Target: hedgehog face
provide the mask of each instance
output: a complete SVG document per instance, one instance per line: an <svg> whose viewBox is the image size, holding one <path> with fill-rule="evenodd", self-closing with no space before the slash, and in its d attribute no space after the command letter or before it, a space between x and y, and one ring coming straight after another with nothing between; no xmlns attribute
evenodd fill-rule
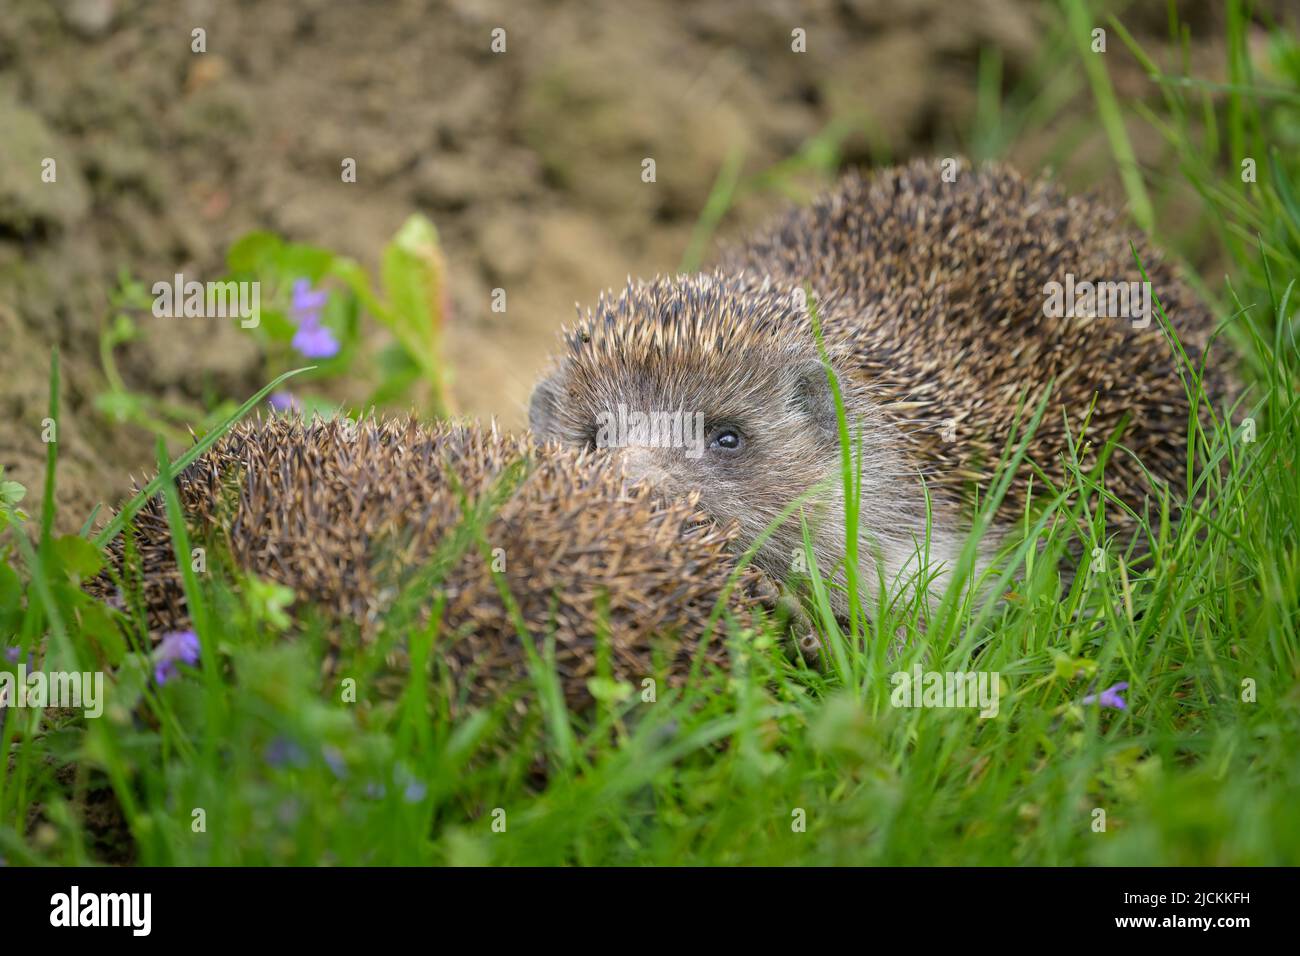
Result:
<svg viewBox="0 0 1300 956"><path fill-rule="evenodd" d="M813 356L736 355L731 374L719 377L720 368L692 368L687 356L668 356L669 362L679 362L683 375L663 375L647 365L627 365L615 376L604 372L597 380L578 361L570 362L537 386L530 404L530 425L540 438L607 452L619 461L629 481L646 481L667 498L697 495L701 506L723 525L738 523L746 545L760 534L783 510L821 480L838 457L834 410L822 364ZM777 537L781 543L799 533L797 519ZM781 548L783 565L789 565L787 549Z"/></svg>
<svg viewBox="0 0 1300 956"><path fill-rule="evenodd" d="M745 549L773 526L754 564L781 581L804 569L804 522L809 526L817 567L828 577L842 576L845 553L844 497L836 404L805 313L796 309L791 295L745 277L695 276L630 285L618 298L605 297L565 339L565 348L553 371L537 385L530 403L530 426L540 438L579 448L604 449L620 460L628 478L647 481L664 497L698 496L699 504L719 522L740 527L735 546ZM854 373L854 357L831 348L830 361L839 383L858 472L860 553L867 580L872 580L871 564L880 560L890 581L909 563L926 534L925 496L899 436Z"/></svg>
<svg viewBox="0 0 1300 956"><path fill-rule="evenodd" d="M705 276L629 287L616 301L603 300L595 313L566 338L567 350L552 373L538 384L530 402L530 426L539 437L574 447L605 449L620 461L628 479L647 481L666 497L698 496L700 505L720 523L740 525L740 543L746 547L801 498L811 524L826 524L829 539L843 541L843 527L819 520L829 512L839 513L838 491L839 445L834 399L805 318L786 310L787 296ZM757 557L759 565L782 579L803 547L798 506ZM831 547L827 568L838 558Z"/></svg>

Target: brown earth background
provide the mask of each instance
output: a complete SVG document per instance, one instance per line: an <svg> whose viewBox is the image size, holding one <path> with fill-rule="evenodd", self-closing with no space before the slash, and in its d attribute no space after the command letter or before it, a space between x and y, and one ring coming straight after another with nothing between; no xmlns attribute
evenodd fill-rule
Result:
<svg viewBox="0 0 1300 956"><path fill-rule="evenodd" d="M919 155L971 152L981 51L1000 58L1002 94L1043 84L1066 66L1044 61L1052 28L1063 20L1056 4L999 0L843 0L839 2L466 2L303 0L0 0L0 465L28 488L27 511L39 507L50 346L59 344L63 369L58 524L75 530L96 502L115 503L151 465L153 438L142 428L109 422L91 403L103 386L98 334L110 316L108 296L123 269L149 286L178 272L200 280L220 277L227 245L251 229L268 229L352 256L369 267L408 214L421 211L437 224L447 260L452 312L445 355L458 412L521 428L529 390L561 323L604 288L677 268L719 170L733 150L742 150L745 177L792 157L831 123L847 124L842 163L874 166ZM146 317L118 361L131 389L194 403L211 394L243 399L265 383L255 341L231 322ZM1026 171L1052 167L1070 185L1120 195L1105 140L1089 125L1091 99L1082 84L1049 116L1008 136L999 152ZM1222 74L1220 3L1178 4L1192 28L1191 69L1210 79ZM819 183L797 179L793 198L774 190L749 190L720 225L731 236ZM1113 6L1133 33L1164 50L1165 3ZM1114 40L1108 67L1124 100L1158 96L1127 52ZM1173 168L1152 134L1133 126L1141 163ZM1173 236L1186 215L1176 199L1161 203L1161 227ZM57 184L40 182L44 157L57 158ZM357 183L341 182L341 158L357 159ZM507 313L489 310L494 287L508 290ZM641 182L642 158L656 158L657 183ZM207 53L191 52L191 30L206 29ZM508 31L504 55L488 48L495 27ZM807 53L791 52L793 28L807 31ZM1204 266L1213 249L1178 249ZM385 338L374 323L367 325L367 347Z"/></svg>

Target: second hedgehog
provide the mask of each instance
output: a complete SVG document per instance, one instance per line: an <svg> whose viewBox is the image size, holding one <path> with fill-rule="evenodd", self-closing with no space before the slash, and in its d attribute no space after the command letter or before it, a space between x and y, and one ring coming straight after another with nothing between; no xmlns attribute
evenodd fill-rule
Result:
<svg viewBox="0 0 1300 956"><path fill-rule="evenodd" d="M591 456L467 427L426 428L412 421L315 421L277 418L238 425L175 479L182 506L196 539L222 546L238 569L291 588L298 603L334 621L333 632L369 642L391 619L395 604L413 593L419 614L426 615L436 595L444 597L438 649L462 696L472 704L488 704L531 675L524 642L554 635L556 666L568 704L579 709L592 702L587 680L597 676L598 644L607 642L612 677L640 686L648 678L681 684L698 652L714 664L726 662L723 625L703 650L701 644L718 601L732 618L749 623L760 601L773 597L755 572L737 572L728 546L736 531L721 529L690 500L665 501L626 481L607 455ZM114 572L97 578L90 589L122 607L128 595L140 593L153 639L191 624L162 501L155 497L135 516L132 543L140 558L134 567L122 537L109 548Z"/></svg>

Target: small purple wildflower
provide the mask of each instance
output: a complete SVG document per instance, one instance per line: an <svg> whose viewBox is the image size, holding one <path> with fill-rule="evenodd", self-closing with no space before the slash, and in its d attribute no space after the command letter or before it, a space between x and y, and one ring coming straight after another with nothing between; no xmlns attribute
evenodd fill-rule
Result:
<svg viewBox="0 0 1300 956"><path fill-rule="evenodd" d="M292 340L292 344L305 358L331 358L339 352L340 347L331 329L318 324L310 325L303 323L295 334Z"/></svg>
<svg viewBox="0 0 1300 956"><path fill-rule="evenodd" d="M1126 701L1120 696L1120 692L1127 690L1129 686L1128 682L1119 682L1104 690L1099 695L1091 694L1082 698L1081 703L1086 704L1098 703L1103 707L1109 707L1120 710L1127 710Z"/></svg>
<svg viewBox="0 0 1300 956"><path fill-rule="evenodd" d="M290 317L298 327L291 344L307 358L330 358L337 354L340 347L331 329L321 324L321 313L328 299L327 291L313 289L310 280L300 279L293 283L290 311Z"/></svg>
<svg viewBox="0 0 1300 956"><path fill-rule="evenodd" d="M176 674L177 662L192 666L196 666L200 658L199 639L193 630L166 633L154 654L155 670L154 675L157 683L161 686Z"/></svg>
<svg viewBox="0 0 1300 956"><path fill-rule="evenodd" d="M288 766L301 767L307 763L307 754L297 743L284 736L276 736L270 743L265 751L264 758L267 764L278 770Z"/></svg>
<svg viewBox="0 0 1300 956"><path fill-rule="evenodd" d="M322 755L326 763L337 779L341 780L347 778L347 767L345 758L341 751L337 748L331 745L327 745L322 748Z"/></svg>
<svg viewBox="0 0 1300 956"><path fill-rule="evenodd" d="M422 782L417 780L413 780L406 785L404 792L404 800L408 803L418 803L422 801L427 794L427 786Z"/></svg>
<svg viewBox="0 0 1300 956"><path fill-rule="evenodd" d="M403 800L407 803L412 804L421 802L426 796L428 792L426 784L417 778L405 765L400 764L395 767L394 774L394 781L402 788Z"/></svg>
<svg viewBox="0 0 1300 956"><path fill-rule="evenodd" d="M294 282L292 290L291 312L296 322L301 322L305 317L319 322L319 314L326 304L329 294L323 290L313 290L309 279L299 279Z"/></svg>
<svg viewBox="0 0 1300 956"><path fill-rule="evenodd" d="M295 395L286 390L280 390L272 393L269 399L269 404L273 411L280 412L301 411L301 403Z"/></svg>
<svg viewBox="0 0 1300 956"><path fill-rule="evenodd" d="M21 656L21 649L15 646L4 649L4 653L7 660L12 664L17 664Z"/></svg>

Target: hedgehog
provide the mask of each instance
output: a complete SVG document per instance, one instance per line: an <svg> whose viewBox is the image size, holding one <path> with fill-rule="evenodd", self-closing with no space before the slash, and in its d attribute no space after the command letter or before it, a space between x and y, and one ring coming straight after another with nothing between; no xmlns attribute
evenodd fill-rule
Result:
<svg viewBox="0 0 1300 956"><path fill-rule="evenodd" d="M413 419L313 420L276 416L239 423L174 479L193 540L218 543L236 568L293 590L295 605L341 624L330 631L373 642L405 593L414 593L426 614L438 594L444 599L438 647L458 693L470 706L489 705L529 678L528 659L514 613L540 649L542 638L554 635L556 667L568 705L578 712L592 704L588 681L597 675L598 640L607 640L612 677L642 686L647 677L681 686L697 653L710 665L726 664L725 629L709 627L716 606L743 626L760 627L761 606L774 601L764 576L737 566L731 544L739 529L722 527L700 511L694 495L672 501L624 478L610 456L539 445L527 437L505 437L492 428L422 425ZM90 584L92 592L123 608L138 593L152 639L191 624L162 499L150 499L130 522L131 548L121 535L108 547L110 569ZM481 538L452 547L471 513L481 516ZM428 566L442 569L425 587L418 574ZM517 711L526 708L526 694L514 698Z"/></svg>
<svg viewBox="0 0 1300 956"><path fill-rule="evenodd" d="M808 520L818 569L842 585L830 596L841 617L849 607L843 589L846 544L837 387L857 460L860 580L921 587L934 598L971 532L976 503L987 492L1009 438L1044 402L1044 414L977 549L977 572L1025 512L1033 487L1070 484L1066 452L1074 441L1082 467L1090 469L1113 434L1123 445L1105 463L1105 489L1128 508L1140 513L1150 480L1176 485L1186 465L1189 403L1184 376L1201 366L1213 332L1211 314L1191 293L1172 265L1124 227L1119 214L1092 198L1069 197L1046 180L1028 180L1003 165L957 165L947 177L941 164L921 161L869 177L849 172L831 191L722 254L713 272L632 281L620 292L607 292L569 328L529 399L529 424L539 438L581 448L608 444L602 424L632 408L651 419L667 410L698 419L702 438L693 453L645 428L625 431L614 450L632 477L646 477L667 495L694 493L714 519L740 525L737 546L752 547L773 525L754 562L771 577L784 582L805 551L802 526ZM1138 259L1185 352L1183 360L1157 315L1108 318L1110 299L1053 310L1051 297L1085 282L1142 282ZM1106 516L1115 534L1132 533L1136 524L1125 509L1110 507ZM1222 394L1225 376L1211 366L1204 377L1208 394ZM934 575L925 586L915 584L922 563Z"/></svg>

